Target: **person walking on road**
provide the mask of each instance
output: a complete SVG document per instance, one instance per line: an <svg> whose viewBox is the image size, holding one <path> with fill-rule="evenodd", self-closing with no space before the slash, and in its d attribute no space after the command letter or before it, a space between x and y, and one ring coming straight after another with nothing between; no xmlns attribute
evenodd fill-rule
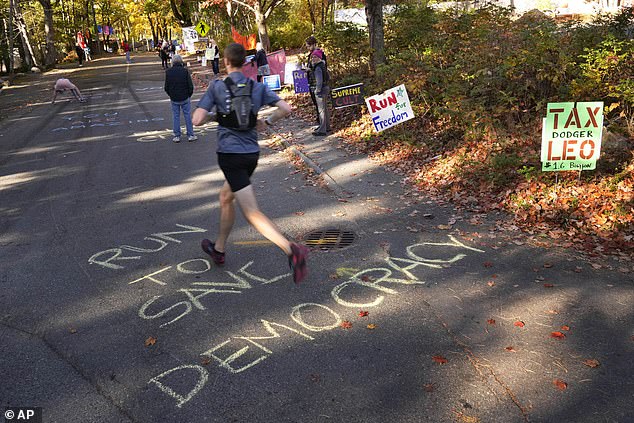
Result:
<svg viewBox="0 0 634 423"><path fill-rule="evenodd" d="M85 100L76 85L72 83L69 79L63 78L59 78L56 82L54 86L54 93L51 104L55 104L56 96L60 93L62 93L68 89L78 101L82 102L86 101Z"/></svg>
<svg viewBox="0 0 634 423"><path fill-rule="evenodd" d="M168 47L167 41L163 41L159 51L159 56L161 59L162 64L162 68L165 69L169 68L168 62L169 54L168 50L169 46Z"/></svg>
<svg viewBox="0 0 634 423"><path fill-rule="evenodd" d="M194 90L192 79L188 69L185 67L181 56L177 54L172 59L172 67L167 70L165 79L164 90L169 95L171 102L173 117L173 131L174 135L173 142L179 144L181 135L180 118L181 108L184 115L188 139L189 142L197 141L197 137L194 133L191 115L191 106L190 99Z"/></svg>
<svg viewBox="0 0 634 423"><path fill-rule="evenodd" d="M311 61L312 71L315 82L314 89L312 87L310 92L314 92L315 99L317 104L318 115L319 121L319 125L316 130L311 133L315 136L325 136L331 131L330 122L330 116L328 104L328 99L330 96L330 88L329 84L330 78L328 70L326 69L324 61L322 60L323 54L322 50L314 49L311 55Z"/></svg>
<svg viewBox="0 0 634 423"><path fill-rule="evenodd" d="M289 241L269 218L260 211L250 179L257 166L259 155L258 135L256 130L263 130L291 113L291 107L264 84L255 82L244 75L242 69L246 54L244 46L232 42L224 51L223 60L229 75L224 81L216 80L208 88L194 113L193 120L195 125L201 125L213 118L210 112L216 107L216 117L219 124L217 154L219 166L226 178L220 193L220 227L215 243L205 238L201 244L203 251L209 255L216 265L224 265L225 259L226 243L235 221L235 204L236 200L247 221L260 233L279 247L287 255L295 283L301 282L307 275L307 265L308 247ZM257 119L258 110L266 104L277 107L266 119Z"/></svg>
<svg viewBox="0 0 634 423"><path fill-rule="evenodd" d="M131 52L131 48L129 44L125 41L123 41L122 46L125 53L126 59L126 63L129 64L131 63L130 52Z"/></svg>

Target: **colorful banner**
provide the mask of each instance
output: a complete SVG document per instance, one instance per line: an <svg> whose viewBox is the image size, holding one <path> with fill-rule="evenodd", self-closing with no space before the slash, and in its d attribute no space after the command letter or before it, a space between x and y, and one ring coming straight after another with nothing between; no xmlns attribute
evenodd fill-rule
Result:
<svg viewBox="0 0 634 423"><path fill-rule="evenodd" d="M257 38L256 34L253 34L245 36L241 35L233 26L231 28L233 41L244 46L246 50L253 50L256 48Z"/></svg>
<svg viewBox="0 0 634 423"><path fill-rule="evenodd" d="M376 132L380 132L414 118L414 114L410 104L407 92L404 84L388 90L383 93L365 99L366 104L371 115Z"/></svg>
<svg viewBox="0 0 634 423"><path fill-rule="evenodd" d="M278 50L278 51L271 53L267 55L267 60L270 68L270 72L272 75L275 74L280 76L281 81L283 81L285 77L286 57L284 50ZM257 68L255 62L247 63L243 67L242 72L248 77L254 80L257 80Z"/></svg>
<svg viewBox="0 0 634 423"><path fill-rule="evenodd" d="M309 93L309 87L308 78L306 70L296 70L292 72L293 78L294 91L296 94L303 93Z"/></svg>
<svg viewBox="0 0 634 423"><path fill-rule="evenodd" d="M343 87L332 89L331 96L333 107L336 109L359 105L364 103L364 96L363 83L359 83Z"/></svg>
<svg viewBox="0 0 634 423"><path fill-rule="evenodd" d="M596 168L596 162L600 155L603 124L603 102L572 102L547 104L547 116L543 119L541 160L542 164L542 171L592 170Z"/></svg>

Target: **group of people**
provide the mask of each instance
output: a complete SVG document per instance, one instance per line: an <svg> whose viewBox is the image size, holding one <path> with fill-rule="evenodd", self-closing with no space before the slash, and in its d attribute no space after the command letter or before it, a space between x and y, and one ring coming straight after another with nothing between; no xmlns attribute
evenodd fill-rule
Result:
<svg viewBox="0 0 634 423"><path fill-rule="evenodd" d="M169 63L176 53L176 45L166 40L164 40L161 45L159 49L159 53L158 54L161 59L162 69L169 69Z"/></svg>
<svg viewBox="0 0 634 423"><path fill-rule="evenodd" d="M79 66L81 67L84 61L91 61L91 54L90 48L83 33L81 31L77 31L76 40L75 50L78 60Z"/></svg>

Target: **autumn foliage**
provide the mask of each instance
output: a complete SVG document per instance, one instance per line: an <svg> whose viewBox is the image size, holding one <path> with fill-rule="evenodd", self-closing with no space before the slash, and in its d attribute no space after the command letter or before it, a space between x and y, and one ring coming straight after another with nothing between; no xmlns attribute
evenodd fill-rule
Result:
<svg viewBox="0 0 634 423"><path fill-rule="evenodd" d="M364 107L335 110L332 123L350 147L364 152L402 173L407 184L431 197L451 200L461 208L478 213L505 211L512 215L516 226L534 234L543 234L547 245L575 246L593 255L608 253L629 257L634 249L634 142L630 139L634 132L634 41L628 39L627 30L634 22L632 10L627 8L612 18L603 17L587 25L559 24L537 11L515 19L508 9L490 6L467 12L453 10L442 12L418 5L401 5L386 21L387 64L370 77L360 73L338 75L333 87L364 80L368 95L405 83L416 118L382 133L375 133ZM578 172L540 172L541 122L547 103L563 101L603 101L606 130L596 171ZM347 58L340 54L329 58L329 66L336 67ZM311 113L306 99L301 99L305 106L304 111Z"/></svg>

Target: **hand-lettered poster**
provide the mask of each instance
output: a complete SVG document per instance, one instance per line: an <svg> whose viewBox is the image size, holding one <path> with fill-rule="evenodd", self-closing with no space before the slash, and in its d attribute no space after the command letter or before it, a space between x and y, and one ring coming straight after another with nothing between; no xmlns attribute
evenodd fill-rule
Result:
<svg viewBox="0 0 634 423"><path fill-rule="evenodd" d="M306 70L294 70L293 73L293 78L294 90L296 94L303 93L309 93L309 86L307 74Z"/></svg>
<svg viewBox="0 0 634 423"><path fill-rule="evenodd" d="M603 102L568 102L564 103L547 103L547 116L543 120L541 158L543 171L591 170L596 168L596 163L600 154L603 124Z"/></svg>
<svg viewBox="0 0 634 423"><path fill-rule="evenodd" d="M351 85L334 89L331 91L331 95L333 106L336 109L359 105L364 103L364 96L363 83L359 83L357 84Z"/></svg>
<svg viewBox="0 0 634 423"><path fill-rule="evenodd" d="M266 55L270 70L271 75L276 74L280 76L280 80L283 81L285 76L286 58L284 50L280 50ZM244 64L242 70L243 74L252 79L255 80L257 79L257 68L254 62Z"/></svg>
<svg viewBox="0 0 634 423"><path fill-rule="evenodd" d="M382 93L365 99L366 104L371 115L376 132L380 132L414 118L414 114L411 106L405 86L403 85L392 88Z"/></svg>

